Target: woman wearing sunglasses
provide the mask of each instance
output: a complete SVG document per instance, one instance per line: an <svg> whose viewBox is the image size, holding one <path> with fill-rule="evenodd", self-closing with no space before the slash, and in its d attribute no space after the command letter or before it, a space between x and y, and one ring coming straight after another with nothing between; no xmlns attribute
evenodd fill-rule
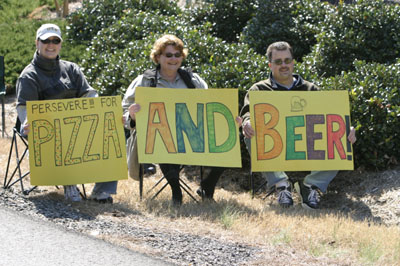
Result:
<svg viewBox="0 0 400 266"><path fill-rule="evenodd" d="M171 88L181 89L186 88L192 88L207 89L208 85L200 76L192 72L188 69L181 68L182 63L188 54L188 49L184 47L183 41L173 35L164 35L155 42L152 49L150 57L156 65L155 69L145 71L145 73L137 77L130 85L127 90L122 103L124 110L124 115L126 127L131 130L131 139L133 137L135 126L135 113L140 110L140 105L135 102L135 91L137 87L148 87ZM161 171L168 181L172 191L172 201L174 205L178 206L182 204L182 193L179 182L179 173L182 166L174 164L160 164ZM215 186L219 178L223 171L223 168L213 167L208 175L202 182L198 193L205 198L212 199ZM132 177L133 168L128 161L130 176Z"/></svg>
<svg viewBox="0 0 400 266"><path fill-rule="evenodd" d="M77 64L68 61L60 60L59 54L62 46L62 40L60 28L54 24L44 24L37 30L36 37L36 50L34 54L32 62L23 70L18 79L16 84L17 96L17 109L18 117L22 124L21 129L21 133L26 136L29 132L30 126L27 120L26 101L48 100L84 97L98 97L97 92L88 83L84 75ZM91 195L92 199L99 202L112 202L112 198L110 194L116 194L117 184L116 180L111 182L105 182L96 184ZM65 185L64 190L65 199L75 202L82 200L76 185Z"/></svg>

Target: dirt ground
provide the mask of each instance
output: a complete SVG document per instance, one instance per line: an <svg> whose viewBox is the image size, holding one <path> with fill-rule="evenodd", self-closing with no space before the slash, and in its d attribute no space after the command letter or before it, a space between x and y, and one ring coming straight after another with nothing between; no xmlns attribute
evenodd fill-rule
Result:
<svg viewBox="0 0 400 266"><path fill-rule="evenodd" d="M342 213L349 216L354 220L367 220L376 223L388 225L400 225L400 165L391 169L379 172L374 172L361 170L347 171L341 171L335 179L331 183L326 194L322 195L321 202L321 208L331 210L337 213ZM247 169L229 169L217 185L227 190L251 190L249 172ZM15 123L16 113L15 95L6 95L4 99L4 111L2 107L4 115L1 119L1 136L5 138L12 138L12 129ZM263 183L260 177L256 175L254 179L256 186ZM295 179L303 176L303 173L291 173L291 177ZM262 197L265 195L265 189L261 189L257 196ZM265 200L271 203L276 199L272 196ZM3 121L5 126L5 130L3 133ZM190 177L190 172L186 174Z"/></svg>

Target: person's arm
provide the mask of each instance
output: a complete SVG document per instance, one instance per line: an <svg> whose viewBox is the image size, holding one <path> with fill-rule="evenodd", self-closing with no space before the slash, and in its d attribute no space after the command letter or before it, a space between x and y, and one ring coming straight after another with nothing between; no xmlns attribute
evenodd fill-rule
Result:
<svg viewBox="0 0 400 266"><path fill-rule="evenodd" d="M145 84L143 84L143 77L144 76L140 75L131 83L126 91L126 92L122 101L123 114L123 118L125 126L125 128L130 129L134 128L136 125L135 119L135 115L140 109L140 105L136 103L135 102L135 92L137 87L141 86L145 86Z"/></svg>
<svg viewBox="0 0 400 266"><path fill-rule="evenodd" d="M255 84L248 90L245 96L244 100L244 104L240 112L240 116L242 117L242 131L243 135L247 138L251 138L253 137L255 133L253 128L252 127L250 119L250 107L249 92L252 91L258 91L259 89Z"/></svg>
<svg viewBox="0 0 400 266"><path fill-rule="evenodd" d="M198 74L194 73L193 72L193 76L192 80L193 84L196 88L203 89L208 89L208 85Z"/></svg>
<svg viewBox="0 0 400 266"><path fill-rule="evenodd" d="M17 104L16 106L18 118L21 123L20 133L25 136L29 134L30 129L30 125L27 120L27 115L26 102L28 101L39 100L38 85L36 81L32 78L28 77L20 77L17 81L16 87L17 95Z"/></svg>

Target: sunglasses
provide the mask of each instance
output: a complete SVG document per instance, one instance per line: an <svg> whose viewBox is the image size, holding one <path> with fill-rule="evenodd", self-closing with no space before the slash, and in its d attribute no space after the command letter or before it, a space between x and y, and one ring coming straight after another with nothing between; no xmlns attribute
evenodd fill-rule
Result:
<svg viewBox="0 0 400 266"><path fill-rule="evenodd" d="M48 44L52 43L57 45L58 44L62 41L61 40L57 38L55 39L49 40L51 39L41 40L40 38L40 41L44 44Z"/></svg>
<svg viewBox="0 0 400 266"><path fill-rule="evenodd" d="M179 58L183 55L179 52L175 52L177 53L165 53L165 56L168 58L170 58L174 56L175 58Z"/></svg>
<svg viewBox="0 0 400 266"><path fill-rule="evenodd" d="M272 60L272 64L273 63L277 65L282 65L284 61L285 64L289 64L293 62L293 58L285 58L284 60L280 59Z"/></svg>

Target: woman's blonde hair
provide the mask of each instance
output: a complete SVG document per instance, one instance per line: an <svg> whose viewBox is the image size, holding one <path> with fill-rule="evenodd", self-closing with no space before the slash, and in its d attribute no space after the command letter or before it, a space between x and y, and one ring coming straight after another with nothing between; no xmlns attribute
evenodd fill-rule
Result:
<svg viewBox="0 0 400 266"><path fill-rule="evenodd" d="M187 57L188 53L188 49L184 48L184 44L183 41L174 35L167 34L156 40L153 46L150 56L154 63L158 64L157 56L161 55L167 46L170 45L174 46L177 50L181 52L184 60Z"/></svg>

